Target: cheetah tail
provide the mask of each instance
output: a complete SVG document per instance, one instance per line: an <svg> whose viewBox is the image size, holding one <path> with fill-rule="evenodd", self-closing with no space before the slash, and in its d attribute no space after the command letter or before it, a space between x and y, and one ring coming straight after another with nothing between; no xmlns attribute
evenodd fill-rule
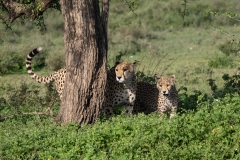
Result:
<svg viewBox="0 0 240 160"><path fill-rule="evenodd" d="M26 60L26 68L28 73L32 78L33 79L38 82L41 83L49 83L55 79L52 78L54 77L50 75L50 76L45 77L37 76L32 69L31 64L32 58L42 50L42 47L39 47L34 49L27 55Z"/></svg>

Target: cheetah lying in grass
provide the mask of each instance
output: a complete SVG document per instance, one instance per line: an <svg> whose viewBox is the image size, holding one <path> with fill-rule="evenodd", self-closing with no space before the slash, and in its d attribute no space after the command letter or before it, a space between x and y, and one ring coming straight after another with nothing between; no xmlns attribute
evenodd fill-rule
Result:
<svg viewBox="0 0 240 160"><path fill-rule="evenodd" d="M157 85L153 85L145 82L138 82L137 85L137 90L135 103L134 108L134 113L137 113L142 112L146 114L156 111L159 113L166 113L170 114L170 118L172 118L177 110L178 104L178 94L176 89L174 79L175 81L175 77L174 75L172 76L162 76L157 78Z"/></svg>

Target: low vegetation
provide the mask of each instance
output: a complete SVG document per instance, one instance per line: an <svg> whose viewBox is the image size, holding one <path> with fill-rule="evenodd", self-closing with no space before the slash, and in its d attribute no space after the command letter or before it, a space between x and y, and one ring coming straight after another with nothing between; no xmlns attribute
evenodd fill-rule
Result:
<svg viewBox="0 0 240 160"><path fill-rule="evenodd" d="M0 146L2 159L120 159L202 159L236 159L240 158L239 151L240 140L239 139L240 129L239 125L240 121L239 117L240 111L240 99L235 87L240 85L239 80L237 84L232 85L232 90L215 91L216 95L221 92L222 97L210 97L201 93L197 93L190 95L184 93L180 94L180 109L177 116L172 119L153 113L149 115L138 114L133 118L126 118L123 113L107 121L100 119L96 124L79 127L76 123L67 125L55 124L52 118L46 114L23 114L23 111L35 111L40 104L35 101L35 106L15 107L6 105L9 100L2 101L5 107L1 111L1 113L13 115L14 112L19 114L12 117L4 119L1 117L2 122L0 124L1 127L0 134L2 142ZM229 86L236 77L239 79L239 76L233 76L226 80L225 87ZM187 108L190 106L195 108Z"/></svg>
<svg viewBox="0 0 240 160"><path fill-rule="evenodd" d="M48 85L37 84L27 75L24 60L28 52L34 48L40 46L44 48L43 52L34 58L33 69L40 75L46 75L64 66L63 22L61 13L50 11L45 15L47 28L46 32L41 31L31 22L24 21L24 26L18 27L23 22L17 21L12 25L12 30L5 30L4 25L0 23L0 43L1 47L0 68L0 159L139 159L240 159L240 141L239 137L240 131L240 103L239 44L239 16L228 12L239 13L240 3L236 0L230 2L220 1L190 1L187 5L187 9L183 17L184 8L181 1L146 1L140 0L136 3L138 8L133 12L120 0L115 0L111 5L109 24L109 49L108 66L112 66L116 59L132 62L136 60L140 61L137 72L138 80L155 83L155 75L176 75L177 85L180 101L177 116L170 120L164 115L159 115L155 113L148 115L139 114L131 118L126 118L121 109L116 111L116 115L110 121L100 117L97 123L93 125L79 126L73 123L68 125L56 124L54 119L58 112L60 103L57 93L52 84Z"/></svg>

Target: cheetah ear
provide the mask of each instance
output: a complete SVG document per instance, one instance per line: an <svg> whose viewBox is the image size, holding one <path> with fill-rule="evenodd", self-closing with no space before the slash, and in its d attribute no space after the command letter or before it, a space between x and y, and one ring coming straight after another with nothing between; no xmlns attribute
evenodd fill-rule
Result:
<svg viewBox="0 0 240 160"><path fill-rule="evenodd" d="M157 82L160 78L161 79L162 76L159 76L155 75L155 79Z"/></svg>
<svg viewBox="0 0 240 160"><path fill-rule="evenodd" d="M175 83L175 75L173 75L170 77L172 82Z"/></svg>
<svg viewBox="0 0 240 160"><path fill-rule="evenodd" d="M135 60L133 64L132 62L133 66L133 70L135 71L137 66L138 66L139 63L140 62Z"/></svg>
<svg viewBox="0 0 240 160"><path fill-rule="evenodd" d="M138 65L140 61L135 60L133 64L136 65Z"/></svg>
<svg viewBox="0 0 240 160"><path fill-rule="evenodd" d="M134 66L135 69L139 64L139 61L135 60L133 64Z"/></svg>
<svg viewBox="0 0 240 160"><path fill-rule="evenodd" d="M118 61L116 61L115 64L116 65L120 64L120 62Z"/></svg>

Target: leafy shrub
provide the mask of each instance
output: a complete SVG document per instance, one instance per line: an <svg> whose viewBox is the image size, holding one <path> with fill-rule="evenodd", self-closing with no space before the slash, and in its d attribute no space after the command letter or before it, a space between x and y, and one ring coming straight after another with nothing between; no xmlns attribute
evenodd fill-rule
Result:
<svg viewBox="0 0 240 160"><path fill-rule="evenodd" d="M18 54L14 53L3 53L0 58L0 70L1 74L7 74L5 73L15 72L23 69L24 64L25 66L24 59L24 58Z"/></svg>
<svg viewBox="0 0 240 160"><path fill-rule="evenodd" d="M54 51L56 50L52 51L46 59L46 63L49 68L53 70L57 70L63 68L65 65L65 53L64 55L63 51Z"/></svg>
<svg viewBox="0 0 240 160"><path fill-rule="evenodd" d="M181 86L178 90L179 100L178 107L178 111L181 113L183 113L187 111L188 110L196 110L198 105L199 104L207 100L208 100L209 97L205 94L200 91L196 90L193 91L193 94L190 94L186 91L188 91L187 87Z"/></svg>
<svg viewBox="0 0 240 160"><path fill-rule="evenodd" d="M212 23L214 20L214 16L210 15L212 14L208 14L205 12L209 7L209 6L205 4L195 3L196 4L190 7L189 5L187 8L188 9L186 13L186 15L184 15L184 26L191 26L193 25L197 27L210 23Z"/></svg>
<svg viewBox="0 0 240 160"><path fill-rule="evenodd" d="M14 120L5 121L5 124L0 123L0 135L9 135L1 137L2 142L0 146L1 151L0 156L3 159L59 159L237 159L240 157L239 152L239 147L240 143L239 139L240 129L239 125L240 103L239 95L234 94L232 95L227 94L224 98L216 100L210 103L208 101L198 104L195 112L189 111L177 116L170 120L165 116L160 116L154 113L147 116L142 114L137 115L133 118L127 118L122 115L112 118L112 120L101 123L99 122L93 125L79 127L77 124L61 125L56 126L48 119L44 117L40 117L23 123L20 116Z"/></svg>
<svg viewBox="0 0 240 160"><path fill-rule="evenodd" d="M228 74L224 74L222 77L223 80L225 81L224 84L223 88L218 88L218 87L215 82L215 80L211 79L208 80L209 84L209 87L210 85L212 91L214 94L213 93L214 98L221 98L225 96L227 94L239 94L240 96L240 75L238 74L232 75L234 76L229 76Z"/></svg>
<svg viewBox="0 0 240 160"><path fill-rule="evenodd" d="M137 79L138 81L147 82L151 84L154 84L156 81L156 77L154 76L148 75L146 74L142 71L137 71L136 73Z"/></svg>
<svg viewBox="0 0 240 160"><path fill-rule="evenodd" d="M44 88L40 88L37 86L33 85L29 85L24 82L23 82L19 85L5 84L0 87L2 93L3 93L1 98L0 96L0 101L1 109L0 111L2 110L4 111L2 115L1 112L0 113L0 120L4 120L8 118L13 118L16 116L20 116L27 115L32 113L35 114L34 112L39 112L45 114L43 110L43 108L48 107L48 110L52 112L51 107L54 106L59 105L59 100L57 92L54 87L52 83L48 84L46 88L45 94L43 94L44 92Z"/></svg>
<svg viewBox="0 0 240 160"><path fill-rule="evenodd" d="M220 51L221 51L225 54L229 56L229 55L234 54L232 55L237 55L239 53L240 49L240 42L239 42L232 40L230 41L226 41L223 45L222 43L219 47Z"/></svg>
<svg viewBox="0 0 240 160"><path fill-rule="evenodd" d="M235 64L233 62L233 57L229 56L224 56L220 57L220 56L216 58L211 60L208 62L208 66L211 68L231 68L235 66Z"/></svg>
<svg viewBox="0 0 240 160"><path fill-rule="evenodd" d="M37 57L36 55L32 61L32 67L36 70L41 69L46 66L45 60L46 58L46 54L45 56L44 51L41 51L41 54L38 54Z"/></svg>

